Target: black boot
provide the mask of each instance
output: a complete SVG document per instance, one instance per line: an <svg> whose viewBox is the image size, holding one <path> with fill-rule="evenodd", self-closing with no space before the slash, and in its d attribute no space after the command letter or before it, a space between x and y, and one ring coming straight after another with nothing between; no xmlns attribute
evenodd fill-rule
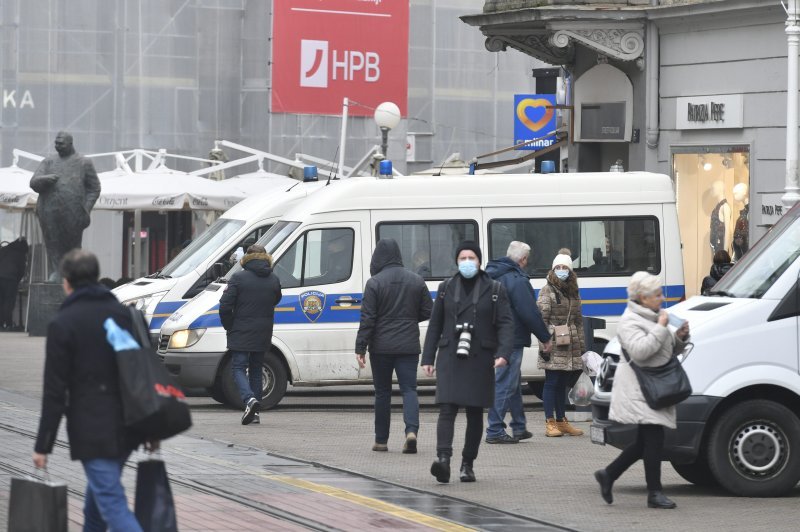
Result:
<svg viewBox="0 0 800 532"><path fill-rule="evenodd" d="M676 508L676 504L668 498L660 491L648 491L647 505L649 508L672 509Z"/></svg>
<svg viewBox="0 0 800 532"><path fill-rule="evenodd" d="M613 501L613 496L612 491L613 481L610 477L608 473L605 469L600 469L602 470L597 470L594 474L595 478L600 485L601 489L601 495L603 499L607 504L611 504Z"/></svg>
<svg viewBox="0 0 800 532"><path fill-rule="evenodd" d="M462 459L462 462L460 470L460 482L475 482L476 478L473 469L473 460Z"/></svg>
<svg viewBox="0 0 800 532"><path fill-rule="evenodd" d="M435 476L438 482L443 483L448 483L450 478L450 457L439 453L437 460L434 461L430 469L431 474Z"/></svg>

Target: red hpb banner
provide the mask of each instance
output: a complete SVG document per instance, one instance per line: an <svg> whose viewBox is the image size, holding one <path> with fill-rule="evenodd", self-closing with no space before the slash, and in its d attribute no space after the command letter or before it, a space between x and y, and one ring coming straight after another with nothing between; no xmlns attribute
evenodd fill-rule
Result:
<svg viewBox="0 0 800 532"><path fill-rule="evenodd" d="M385 101L395 102L405 117L407 104L409 4L408 0L273 0L273 50L271 103L273 112L285 113L340 114L344 96L372 108ZM372 116L372 109L354 105L348 110L351 115Z"/></svg>

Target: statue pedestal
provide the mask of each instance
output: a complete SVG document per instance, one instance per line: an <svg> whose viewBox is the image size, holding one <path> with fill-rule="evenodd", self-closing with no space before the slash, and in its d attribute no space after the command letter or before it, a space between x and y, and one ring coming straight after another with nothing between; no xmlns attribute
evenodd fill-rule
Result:
<svg viewBox="0 0 800 532"><path fill-rule="evenodd" d="M66 296L65 295L61 283L32 283L30 286L30 305L27 325L29 336L46 336L48 325L59 309Z"/></svg>

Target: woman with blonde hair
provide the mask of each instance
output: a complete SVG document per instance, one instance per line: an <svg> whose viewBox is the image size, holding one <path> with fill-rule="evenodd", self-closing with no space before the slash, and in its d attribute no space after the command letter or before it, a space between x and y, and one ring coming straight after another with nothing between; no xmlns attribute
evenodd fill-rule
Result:
<svg viewBox="0 0 800 532"><path fill-rule="evenodd" d="M661 481L661 461L665 435L664 428L676 428L676 410L674 406L657 409L650 408L644 397L631 364L643 367L658 367L668 363L672 357L683 351L689 336L689 326L687 321L674 332L667 328L669 314L661 308L664 299L660 278L645 272L636 272L632 277L627 289L629 301L617 327L617 338L628 356L620 359L615 374L608 418L621 424L638 425L636 441L625 448L617 458L604 469L596 471L594 475L601 488L601 495L608 504L613 503L612 484L632 465L641 458L644 462L645 474L648 492L647 503L649 508L671 509L677 507L675 503L663 495Z"/></svg>
<svg viewBox="0 0 800 532"><path fill-rule="evenodd" d="M543 401L546 420L545 435L549 437L557 437L566 434L573 436L582 436L583 431L572 426L565 417L566 395L567 385L575 374L583 369L582 355L585 351L585 344L581 303L576 275L572 268L572 261L569 255L559 254L555 258L547 277L547 284L540 290L537 302L544 321L551 332L558 333L565 325L566 335L561 334L561 341L554 335L550 352L544 352L544 347L540 342L538 367L546 372L543 393Z"/></svg>

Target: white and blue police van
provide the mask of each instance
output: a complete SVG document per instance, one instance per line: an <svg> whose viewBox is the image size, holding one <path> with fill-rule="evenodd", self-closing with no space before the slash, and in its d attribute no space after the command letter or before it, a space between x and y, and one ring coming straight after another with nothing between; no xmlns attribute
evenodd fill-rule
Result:
<svg viewBox="0 0 800 532"><path fill-rule="evenodd" d="M398 241L405 266L424 277L433 298L440 282L456 273L455 250L462 240L479 241L485 262L505 255L510 242L517 239L533 246L527 269L535 289L542 287L555 255L564 247L571 249L574 270L578 275L584 315L605 318L607 328L594 331L598 345L613 337L617 320L626 306L626 287L631 274L642 269L662 278L670 305L685 297L674 187L669 177L655 173L613 173L429 176L413 176L390 179L359 177L340 181L312 195L283 216L260 241L274 257L274 270L282 285L283 298L276 308L272 347L264 362L264 409L279 403L288 386L314 386L370 383L370 368L359 369L354 354L361 300L375 243L383 237ZM183 386L208 388L214 399L239 406L240 400L232 379L230 359L226 352L226 336L218 315L219 301L227 279L240 268L235 266L222 280L213 283L162 324L159 349L167 368ZM541 383L544 375L537 368L536 344L523 356L522 371L525 382ZM419 373L420 384L433 382Z"/></svg>
<svg viewBox="0 0 800 532"><path fill-rule="evenodd" d="M132 305L143 311L148 322L151 336L156 339L164 320L231 268L242 251L262 237L279 219L286 212L324 184L317 182L302 182L288 177L284 179L277 179L272 189L242 201L224 213L204 232L194 240L160 271L117 287L112 291L123 304Z"/></svg>
<svg viewBox="0 0 800 532"><path fill-rule="evenodd" d="M800 480L800 231L800 206L796 206L783 216L713 288L707 296L696 296L671 308L669 312L689 321L691 334L689 346L680 357L694 393L677 407L677 429L666 432L664 456L684 479L699 486L719 486L737 495L752 497L779 496L791 491ZM603 366L595 382L595 394L592 401L593 418L590 433L593 442L623 448L635 439L635 427L611 422L608 417L613 379L621 350L615 338L607 347Z"/></svg>

